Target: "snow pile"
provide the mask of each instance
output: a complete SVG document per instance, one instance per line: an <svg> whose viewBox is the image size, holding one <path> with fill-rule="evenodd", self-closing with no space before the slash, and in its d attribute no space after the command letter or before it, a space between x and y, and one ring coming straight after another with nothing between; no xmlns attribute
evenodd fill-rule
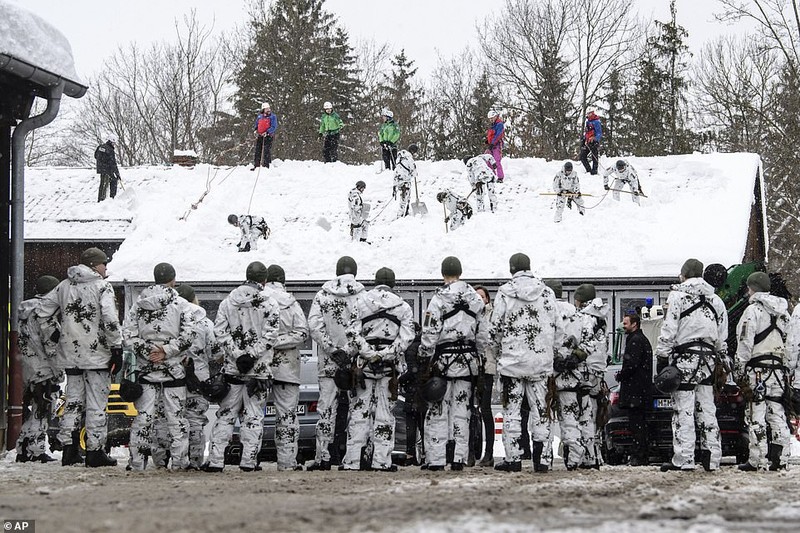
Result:
<svg viewBox="0 0 800 533"><path fill-rule="evenodd" d="M36 15L18 6L11 4L5 0L0 0L0 52L19 59L77 83L81 83L75 69L71 46L65 36L57 29Z"/></svg>
<svg viewBox="0 0 800 533"><path fill-rule="evenodd" d="M555 224L551 190L553 177L563 162L538 159L504 159L507 179L497 186L499 205L496 213L476 213L462 228L446 233L442 205L435 200L436 192L449 188L466 197L470 189L461 161L419 162L419 200L427 205L429 215L396 219L397 202L392 200L393 173L375 174L376 166L355 166L307 161L276 161L271 169L219 168L202 165L189 169L176 166L121 169L124 186L115 199L96 203L97 177L88 169L27 169L26 179L26 215L26 239L110 238L111 226L128 235L109 267L111 280L151 281L153 264L166 260L174 265L181 281L233 281L242 279L247 264L254 260L282 264L289 280L325 280L333 276L337 258L348 254L358 261L360 279L368 279L383 265L394 269L398 279L440 279L440 260L449 254L461 258L465 278L508 278L508 258L519 250L531 256L533 269L541 276L568 278L677 276L681 264L688 256L729 265L741 262L744 253L759 157L753 154L698 154L652 158L630 158L647 196L637 207L625 193L618 203L602 189L602 177L580 173L587 208L585 216L579 216L576 209L565 210L563 223ZM370 244L350 242L347 196L357 180L366 181L365 201L371 203ZM239 231L225 221L229 214L263 215L273 232L270 238L251 253L236 253ZM92 228L91 220L103 221L102 230ZM603 158L606 168L614 161Z"/></svg>

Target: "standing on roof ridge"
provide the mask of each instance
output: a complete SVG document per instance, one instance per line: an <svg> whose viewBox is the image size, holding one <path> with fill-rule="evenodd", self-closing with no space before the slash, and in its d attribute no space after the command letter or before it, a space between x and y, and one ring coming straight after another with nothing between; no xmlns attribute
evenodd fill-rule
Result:
<svg viewBox="0 0 800 533"><path fill-rule="evenodd" d="M341 129L343 128L343 122L339 115L333 110L333 106L331 102L327 101L323 103L323 113L320 118L319 138L324 139L323 146L323 159L325 163L338 161L338 147Z"/></svg>
<svg viewBox="0 0 800 533"><path fill-rule="evenodd" d="M493 156L489 153L485 153L471 158L465 158L464 162L468 170L468 179L472 188L476 194L476 208L479 213L485 211L485 200L488 198L490 212L494 212L497 205L497 198L495 194L495 182L496 178L495 171L499 168Z"/></svg>
<svg viewBox="0 0 800 533"><path fill-rule="evenodd" d="M602 139L602 125L599 117L596 113L594 108L591 107L586 110L586 117L584 129L584 134L581 140L580 159L586 171L593 175L598 174L599 156L599 144ZM589 159L590 154L592 158L592 162L590 166Z"/></svg>
<svg viewBox="0 0 800 533"><path fill-rule="evenodd" d="M486 134L486 140L487 148L486 153L491 155L496 163L497 183L503 183L504 179L504 171L501 163L505 129L504 122L501 117L500 111L494 110L490 110L486 116L492 120L491 125Z"/></svg>
<svg viewBox="0 0 800 533"><path fill-rule="evenodd" d="M414 160L414 155L418 150L417 144L410 144L407 149L399 151L395 169L393 192L393 198L397 198L399 193L397 218L406 217L409 213L411 181L418 176L416 164Z"/></svg>
<svg viewBox="0 0 800 533"><path fill-rule="evenodd" d="M382 158L385 166L378 170L378 174L384 170L391 170L395 169L397 156L397 144L400 138L401 132L399 124L394 120L392 111L386 108L380 112L384 120L380 127L378 135L380 144L382 149Z"/></svg>
<svg viewBox="0 0 800 533"><path fill-rule="evenodd" d="M255 149L253 165L250 170L255 170L256 167L263 166L269 168L271 161L271 150L276 130L278 126L278 120L276 115L271 110L269 103L263 103L260 112L256 117L254 125Z"/></svg>
<svg viewBox="0 0 800 533"><path fill-rule="evenodd" d="M116 196L118 180L121 180L117 164L115 152L116 136L112 134L108 138L104 143L99 145L94 152L94 156L96 160L96 170L100 177L100 183L98 197L98 202L104 201L110 186L110 197L113 198Z"/></svg>

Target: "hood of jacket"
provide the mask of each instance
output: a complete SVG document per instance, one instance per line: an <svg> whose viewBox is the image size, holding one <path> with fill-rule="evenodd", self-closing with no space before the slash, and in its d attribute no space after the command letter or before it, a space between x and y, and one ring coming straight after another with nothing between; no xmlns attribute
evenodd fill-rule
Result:
<svg viewBox="0 0 800 533"><path fill-rule="evenodd" d="M275 299L282 310L293 306L296 301L296 299L291 293L287 292L282 284L278 282L270 282L265 285L265 289L271 297Z"/></svg>
<svg viewBox="0 0 800 533"><path fill-rule="evenodd" d="M354 279L356 278L351 274L344 274L327 282L322 286L322 290L326 293L339 297L344 297L358 294L364 290L364 285Z"/></svg>
<svg viewBox="0 0 800 533"><path fill-rule="evenodd" d="M39 305L41 298L40 296L36 296L32 298L21 302L19 308L19 318L23 320L27 320L36 309Z"/></svg>
<svg viewBox="0 0 800 533"><path fill-rule="evenodd" d="M714 294L714 288L703 279L698 277L690 278L681 283L672 286L671 289L674 290L697 296L702 295L708 297Z"/></svg>
<svg viewBox="0 0 800 533"><path fill-rule="evenodd" d="M367 312L365 317L383 310L389 310L401 305L403 301L402 297L393 292L387 285L380 285L371 290L366 292L361 303Z"/></svg>
<svg viewBox="0 0 800 533"><path fill-rule="evenodd" d="M151 285L143 290L137 302L140 308L150 311L165 308L174 301L178 296L177 292L173 289L164 285Z"/></svg>
<svg viewBox="0 0 800 533"><path fill-rule="evenodd" d="M607 319L609 311L609 306L603 302L601 298L595 298L580 309L580 312L598 318Z"/></svg>
<svg viewBox="0 0 800 533"><path fill-rule="evenodd" d="M509 282L501 286L499 291L508 296L517 299L530 302L540 298L546 285L530 271L519 271L514 274Z"/></svg>
<svg viewBox="0 0 800 533"><path fill-rule="evenodd" d="M472 291L474 298L469 297L470 293L468 283L458 280L437 289L436 294L445 302L445 307L449 308L461 301L465 301L469 306L471 310L477 313L485 307L482 300L478 294Z"/></svg>
<svg viewBox="0 0 800 533"><path fill-rule="evenodd" d="M88 283L103 279L103 277L95 270L83 264L75 265L68 268L67 275L69 280L74 283Z"/></svg>
<svg viewBox="0 0 800 533"><path fill-rule="evenodd" d="M786 314L788 310L788 304L785 299L766 292L755 292L749 299L750 304L757 303L763 306L766 311L772 316L780 316Z"/></svg>
<svg viewBox="0 0 800 533"><path fill-rule="evenodd" d="M233 290L228 297L230 303L237 308L253 308L258 306L268 297L262 293L262 287L258 284L254 282L248 282Z"/></svg>

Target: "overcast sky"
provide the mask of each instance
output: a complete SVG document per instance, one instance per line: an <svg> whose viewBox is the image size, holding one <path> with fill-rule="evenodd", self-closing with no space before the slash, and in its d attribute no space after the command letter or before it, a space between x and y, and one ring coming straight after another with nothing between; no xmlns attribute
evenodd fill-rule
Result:
<svg viewBox="0 0 800 533"><path fill-rule="evenodd" d="M136 41L143 45L163 39L172 39L175 34L175 21L194 8L203 22L221 32L246 22L245 0L8 0L34 12L52 24L64 34L71 43L77 72L85 80L100 68L104 59L112 54L117 47ZM380 42L390 42L397 53L404 47L408 57L416 62L422 76L428 76L435 66L438 52L447 57L456 54L466 46L477 44L476 25L482 23L488 15L499 12L504 4L503 0L397 0L390 2L375 0L326 0L326 9L335 14L350 33L352 40L373 38ZM708 38L736 29L713 22L713 12L718 8L716 0L677 0L678 22L689 31L689 47L696 56ZM669 16L669 0L633 0L643 18L666 21Z"/></svg>

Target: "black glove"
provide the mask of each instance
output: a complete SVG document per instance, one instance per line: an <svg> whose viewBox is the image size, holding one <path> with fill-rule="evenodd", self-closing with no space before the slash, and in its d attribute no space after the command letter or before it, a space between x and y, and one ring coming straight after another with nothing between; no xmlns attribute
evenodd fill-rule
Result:
<svg viewBox="0 0 800 533"><path fill-rule="evenodd" d="M339 368L349 367L351 363L351 359L349 355L345 351L341 349L336 349L331 355L331 359Z"/></svg>
<svg viewBox="0 0 800 533"><path fill-rule="evenodd" d="M605 186L603 186L606 191L610 190L610 189L609 185L605 184L603 185Z"/></svg>
<svg viewBox="0 0 800 533"><path fill-rule="evenodd" d="M569 209L572 209L572 199L570 196L567 200L566 204Z"/></svg>
<svg viewBox="0 0 800 533"><path fill-rule="evenodd" d="M57 328L51 333L50 337L50 341L54 343L58 343L59 339L60 339L61 333L59 328Z"/></svg>
<svg viewBox="0 0 800 533"><path fill-rule="evenodd" d="M393 186L393 199L396 199L397 191L397 187L395 186Z"/></svg>
<svg viewBox="0 0 800 533"><path fill-rule="evenodd" d="M123 364L123 351L122 347L113 347L110 349L111 353L111 357L109 363L109 368L110 372L114 375L118 374L122 368Z"/></svg>
<svg viewBox="0 0 800 533"><path fill-rule="evenodd" d="M257 394L264 393L269 393L271 386L271 379L252 379L248 381L246 386L247 394L251 397Z"/></svg>

